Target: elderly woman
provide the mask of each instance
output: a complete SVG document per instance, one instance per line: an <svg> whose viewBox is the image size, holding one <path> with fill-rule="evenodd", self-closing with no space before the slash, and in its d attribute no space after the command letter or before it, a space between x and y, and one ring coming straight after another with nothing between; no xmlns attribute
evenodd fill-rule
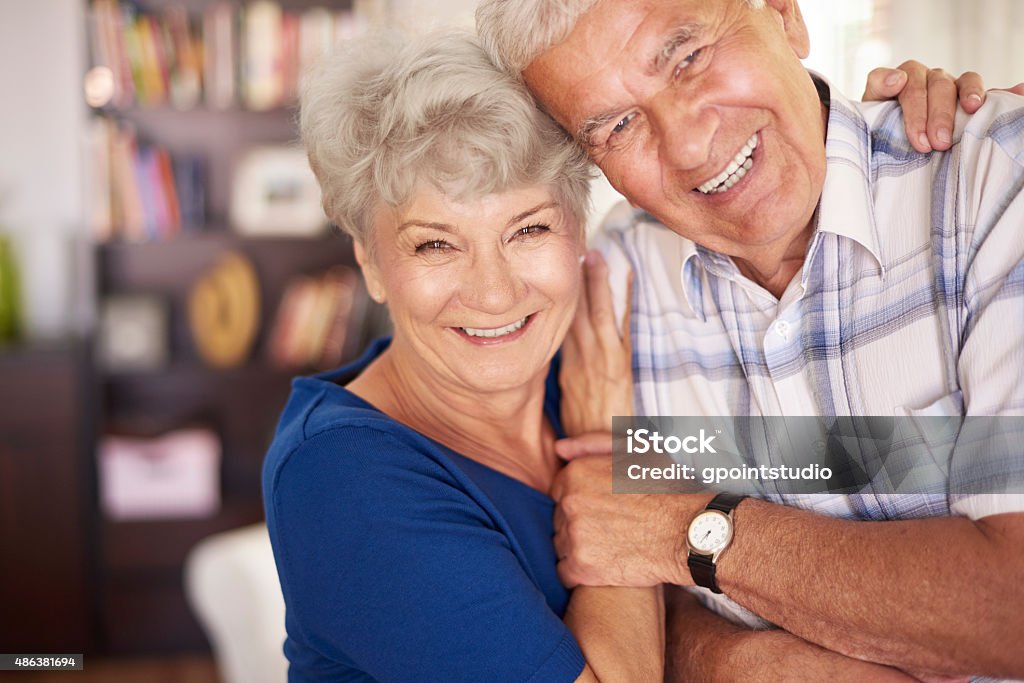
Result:
<svg viewBox="0 0 1024 683"><path fill-rule="evenodd" d="M352 236L371 298L388 305L394 325L393 339L375 344L355 364L296 382L265 465L264 488L267 519L288 611L286 653L291 662L290 680L511 681L660 680L663 654L660 594L654 589L579 589L570 594L558 580L552 537L553 502L547 494L559 465L553 445L562 434L552 360L569 329L580 298L589 166L576 147L537 109L526 90L497 71L471 37L455 33L401 47L364 43L354 46L311 80L302 100L301 129L332 220ZM627 411L630 395L628 370L619 393Z"/></svg>

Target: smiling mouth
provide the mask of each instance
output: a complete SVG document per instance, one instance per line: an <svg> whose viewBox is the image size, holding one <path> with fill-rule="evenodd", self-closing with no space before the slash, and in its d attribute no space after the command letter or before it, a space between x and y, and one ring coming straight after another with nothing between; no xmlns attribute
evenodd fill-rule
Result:
<svg viewBox="0 0 1024 683"><path fill-rule="evenodd" d="M462 332L471 337L486 338L496 338L508 336L522 329L526 324L530 320L531 316L526 316L525 318L505 326L497 328L489 328L491 329L464 327L459 328Z"/></svg>
<svg viewBox="0 0 1024 683"><path fill-rule="evenodd" d="M753 165L752 155L758 144L758 137L755 132L725 168L719 174L700 185L697 190L706 195L726 192L742 179Z"/></svg>

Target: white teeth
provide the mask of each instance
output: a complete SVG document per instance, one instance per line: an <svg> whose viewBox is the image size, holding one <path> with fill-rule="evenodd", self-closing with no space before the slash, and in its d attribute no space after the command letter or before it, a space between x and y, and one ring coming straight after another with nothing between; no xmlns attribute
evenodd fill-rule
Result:
<svg viewBox="0 0 1024 683"><path fill-rule="evenodd" d="M508 335L520 329L524 326L529 317L500 328L488 329L482 329L465 327L461 328L467 335L475 337L482 337L493 338Z"/></svg>
<svg viewBox="0 0 1024 683"><path fill-rule="evenodd" d="M725 192L742 179L752 166L751 155L758 144L757 133L750 138L722 172L713 178L700 185L697 189L704 194Z"/></svg>

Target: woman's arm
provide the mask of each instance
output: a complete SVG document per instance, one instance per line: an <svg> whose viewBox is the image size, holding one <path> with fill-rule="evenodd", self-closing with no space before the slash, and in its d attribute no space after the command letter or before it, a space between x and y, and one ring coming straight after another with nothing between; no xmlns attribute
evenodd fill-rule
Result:
<svg viewBox="0 0 1024 683"><path fill-rule="evenodd" d="M587 661L587 666L577 681L659 681L663 679L665 644L665 613L661 587L646 588L592 587L581 586L574 591L564 620L576 637Z"/></svg>
<svg viewBox="0 0 1024 683"><path fill-rule="evenodd" d="M560 377L563 425L568 435L577 436L590 432L611 430L611 416L632 414L632 381L629 308L620 328L616 325L606 263L597 251L590 251L584 262L584 287L575 319L562 348L562 371ZM664 605L661 586L649 588L579 587L574 592L564 620L578 640L588 665L578 681L660 681L664 676Z"/></svg>

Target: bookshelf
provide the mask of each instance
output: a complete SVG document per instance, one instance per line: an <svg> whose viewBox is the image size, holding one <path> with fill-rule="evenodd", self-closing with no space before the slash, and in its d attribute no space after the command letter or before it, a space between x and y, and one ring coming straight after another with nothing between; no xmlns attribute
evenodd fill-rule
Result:
<svg viewBox="0 0 1024 683"><path fill-rule="evenodd" d="M163 178L179 181L177 159L199 160L201 195L195 206L184 206L186 192L176 187L180 216L193 216L171 228L147 213L144 228L128 228L115 170L93 190L102 200L89 213L97 239L95 251L99 302L125 295L144 295L162 302L166 317L165 360L143 369L97 363L95 380L98 395L97 444L106 434L149 439L177 429L199 427L216 433L222 450L219 468L220 507L215 514L197 518L114 520L97 509L95 572L98 651L116 656L198 651L208 647L184 600L182 566L190 547L209 534L262 520L260 480L263 456L294 377L310 367L283 367L269 358L275 321L286 292L298 276L320 274L337 265L355 266L350 241L333 230L311 237L242 235L232 223L231 200L237 160L251 147L294 143L297 137L291 82L279 100L253 107L246 91L257 87L240 76L247 58L237 51L232 71L236 90L230 102L216 101L205 90L193 94L194 102L186 108L168 98L117 95L93 109L105 127L128 132L133 152L151 148L166 156ZM107 66L119 78L135 79L136 96L144 87L139 75L152 65L112 61L109 29L97 18L98 8L124 22L152 18L147 26L157 34L173 7L184 11L193 40L202 42L208 53L216 49L201 34L215 11L229 11L237 41L245 34L245 13L257 5L266 16L292 17L294 31L303 17L330 14L335 30L352 30L351 0L281 0L277 2L224 3L217 0L142 0L129 4L112 0L81 0L86 3L92 67ZM259 320L251 347L243 361L226 367L212 367L197 347L189 311L193 287L228 253L243 255L255 270L259 293ZM342 355L350 358L375 331L375 312L354 317ZM161 188L147 187L138 156L128 156L136 171L132 176L143 204ZM355 308L365 313L372 306L357 284ZM99 148L106 149L108 170L113 168L110 140L102 139ZM175 71L161 58L165 80ZM94 223L97 214L105 219L105 226Z"/></svg>

